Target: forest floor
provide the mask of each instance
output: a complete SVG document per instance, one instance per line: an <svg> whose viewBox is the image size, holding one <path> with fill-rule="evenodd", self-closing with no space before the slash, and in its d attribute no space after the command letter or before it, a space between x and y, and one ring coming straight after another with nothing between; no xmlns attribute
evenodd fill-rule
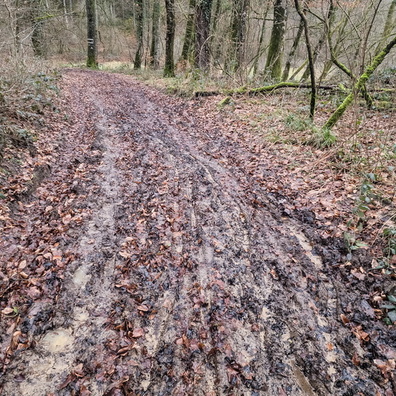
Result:
<svg viewBox="0 0 396 396"><path fill-rule="evenodd" d="M184 99L166 95L128 76L81 70L64 70L60 83L61 93L57 113L48 116L32 152L23 154L13 163L6 151L7 174L2 176L0 266L0 392L1 396L72 395L340 395L395 396L396 327L385 320L396 294L393 269L394 257L387 257L387 271L378 267L382 224L392 225L392 172L381 167L381 183L372 176L369 191L373 195L378 183L387 194L386 205L367 215L380 200L366 193L372 207L365 209L365 230L371 230L372 250L356 239L345 244L345 232L351 231L345 221L358 201L361 181L355 174L327 164L340 151L288 144L275 150L275 143L288 138L280 112L291 100L275 96L265 100L253 98L219 107L219 98ZM373 118L374 130L391 131L393 123L383 114ZM345 166L357 163L349 159Z"/></svg>

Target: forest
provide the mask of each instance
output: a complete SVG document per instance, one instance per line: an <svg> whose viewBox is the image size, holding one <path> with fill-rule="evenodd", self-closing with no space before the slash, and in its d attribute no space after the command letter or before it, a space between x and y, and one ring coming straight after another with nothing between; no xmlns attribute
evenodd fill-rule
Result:
<svg viewBox="0 0 396 396"><path fill-rule="evenodd" d="M396 0L0 0L0 396L147 395L396 396Z"/></svg>

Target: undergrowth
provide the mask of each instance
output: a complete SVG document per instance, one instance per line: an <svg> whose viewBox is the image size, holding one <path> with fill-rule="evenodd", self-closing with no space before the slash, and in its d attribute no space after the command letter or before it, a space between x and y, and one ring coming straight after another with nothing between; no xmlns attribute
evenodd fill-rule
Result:
<svg viewBox="0 0 396 396"><path fill-rule="evenodd" d="M0 161L4 156L5 150L9 147L27 148L31 147L36 138L35 128L39 127L40 123L44 122L42 118L45 109L49 108L54 110L53 97L58 93L57 82L57 74L40 62L35 63L31 61L27 64L19 60L9 59L6 65L2 65L3 72L0 81L0 98L1 102L0 119Z"/></svg>

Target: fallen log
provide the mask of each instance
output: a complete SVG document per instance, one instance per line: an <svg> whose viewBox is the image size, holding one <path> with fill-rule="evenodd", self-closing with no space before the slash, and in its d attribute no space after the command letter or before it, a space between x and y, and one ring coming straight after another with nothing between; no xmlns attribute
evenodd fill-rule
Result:
<svg viewBox="0 0 396 396"><path fill-rule="evenodd" d="M279 89L288 88L298 88L311 89L311 84L304 84L292 82L281 82L276 84L255 88L242 87L230 90L216 91L196 91L194 95L196 97L203 97L223 95L233 96L234 95L256 95L262 93L267 93L272 92ZM338 86L329 86L321 85L316 88L324 90L338 90Z"/></svg>

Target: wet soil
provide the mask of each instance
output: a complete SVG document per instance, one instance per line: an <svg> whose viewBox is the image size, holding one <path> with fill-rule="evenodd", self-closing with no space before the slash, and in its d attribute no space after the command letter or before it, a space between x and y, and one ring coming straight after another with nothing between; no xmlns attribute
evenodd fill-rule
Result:
<svg viewBox="0 0 396 396"><path fill-rule="evenodd" d="M57 248L61 257L72 251L66 266L59 258L56 285L47 292L31 298L19 322L10 331L30 340L6 359L0 381L1 396L56 395L379 395L392 395L396 390L391 366L396 354L389 328L375 321L363 292L348 288L339 275L338 260L342 253L334 241L324 246L312 221L304 224L304 218L286 215L280 203L250 179L249 166L237 157L247 148L214 132L210 134L194 118L194 114L187 114L167 97L125 76L95 72L73 70L64 72L62 84L64 109L72 119L64 125L64 140L59 142L59 161L52 166L50 175L43 181L46 187L35 189L33 200L40 200L62 180L69 186L74 212L85 214L58 238ZM361 327L355 306L360 306L361 315L372 316L370 330ZM389 370L372 363L376 360L388 364Z"/></svg>

